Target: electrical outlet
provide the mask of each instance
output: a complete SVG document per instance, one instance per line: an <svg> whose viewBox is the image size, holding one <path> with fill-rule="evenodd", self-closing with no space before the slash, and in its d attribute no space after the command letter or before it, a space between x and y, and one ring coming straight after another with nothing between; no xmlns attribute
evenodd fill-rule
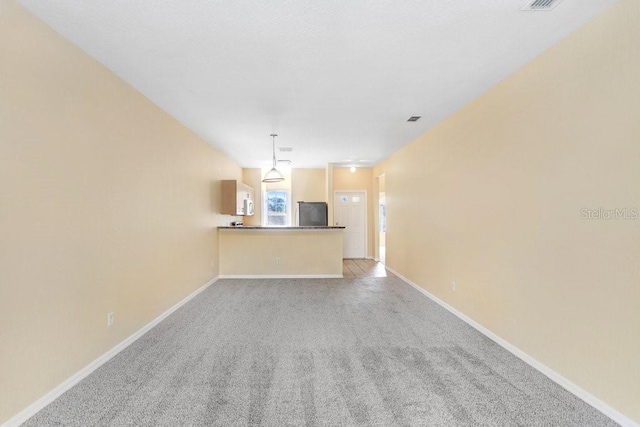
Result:
<svg viewBox="0 0 640 427"><path fill-rule="evenodd" d="M277 258L275 259L276 265L280 265L280 258Z"/></svg>
<svg viewBox="0 0 640 427"><path fill-rule="evenodd" d="M452 291L456 291L456 283L457 282L453 281L451 283L451 289Z"/></svg>
<svg viewBox="0 0 640 427"><path fill-rule="evenodd" d="M107 326L111 327L114 323L114 314L113 312L109 312L107 315Z"/></svg>

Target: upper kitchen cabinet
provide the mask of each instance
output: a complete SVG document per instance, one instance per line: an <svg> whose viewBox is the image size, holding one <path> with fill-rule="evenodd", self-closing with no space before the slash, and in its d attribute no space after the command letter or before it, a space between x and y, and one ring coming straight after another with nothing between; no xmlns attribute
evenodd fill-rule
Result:
<svg viewBox="0 0 640 427"><path fill-rule="evenodd" d="M253 215L254 211L253 207L254 193L254 189L251 187L243 183L236 180L222 180L222 207L221 214L236 215L234 216L246 215L248 216Z"/></svg>

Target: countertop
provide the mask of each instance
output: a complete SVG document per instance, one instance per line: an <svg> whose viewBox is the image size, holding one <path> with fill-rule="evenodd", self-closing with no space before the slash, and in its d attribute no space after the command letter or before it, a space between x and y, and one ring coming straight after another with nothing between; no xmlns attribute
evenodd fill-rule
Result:
<svg viewBox="0 0 640 427"><path fill-rule="evenodd" d="M283 227L277 226L258 226L248 225L246 226L219 226L218 229L239 229L262 230L307 230L305 229L314 230L329 230L344 229L344 226L287 226Z"/></svg>

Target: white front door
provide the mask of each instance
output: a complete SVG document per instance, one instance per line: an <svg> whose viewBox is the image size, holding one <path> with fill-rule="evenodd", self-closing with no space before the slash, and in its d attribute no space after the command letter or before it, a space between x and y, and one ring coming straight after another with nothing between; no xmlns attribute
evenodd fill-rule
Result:
<svg viewBox="0 0 640 427"><path fill-rule="evenodd" d="M343 241L343 258L366 258L366 191L336 191L334 198L334 224L340 226L346 226Z"/></svg>

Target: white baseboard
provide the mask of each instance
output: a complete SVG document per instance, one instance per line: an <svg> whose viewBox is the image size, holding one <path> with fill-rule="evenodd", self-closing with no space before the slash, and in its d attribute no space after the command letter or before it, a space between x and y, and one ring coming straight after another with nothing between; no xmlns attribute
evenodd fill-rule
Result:
<svg viewBox="0 0 640 427"><path fill-rule="evenodd" d="M18 426L26 421L57 398L82 380L108 361L130 345L163 320L175 311L207 288L218 280L219 275L196 290L136 332L83 368L71 377L4 423L0 427L11 427Z"/></svg>
<svg viewBox="0 0 640 427"><path fill-rule="evenodd" d="M486 328L413 282L387 266L385 268L430 299L438 304L471 326L496 343L523 361L540 372L565 389L619 424L624 427L640 427L640 425L636 423L618 411L561 375L551 369L515 346L511 344Z"/></svg>
<svg viewBox="0 0 640 427"><path fill-rule="evenodd" d="M220 275L219 278L222 279L296 279L333 278L343 278L343 274L313 274L309 275Z"/></svg>

